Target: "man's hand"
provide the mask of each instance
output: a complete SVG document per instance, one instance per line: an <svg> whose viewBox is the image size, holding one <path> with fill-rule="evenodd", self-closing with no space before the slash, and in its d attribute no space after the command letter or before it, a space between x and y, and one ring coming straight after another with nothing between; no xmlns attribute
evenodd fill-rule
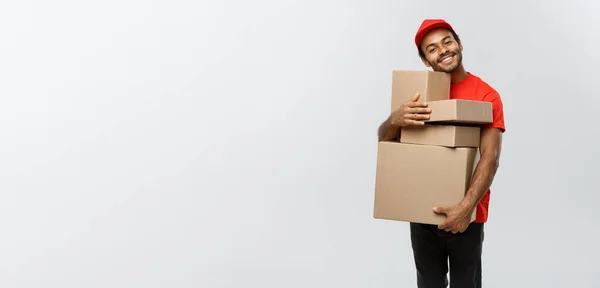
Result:
<svg viewBox="0 0 600 288"><path fill-rule="evenodd" d="M401 105L401 107L394 111L391 115L391 124L398 127L416 126L420 126L424 125L423 120L428 120L430 116L431 110L426 102L417 102L420 97L418 92L410 101Z"/></svg>
<svg viewBox="0 0 600 288"><path fill-rule="evenodd" d="M469 226L473 210L461 203L456 205L448 207L433 207L434 212L444 214L447 216L446 221L437 226L438 228L454 234L464 232L467 228Z"/></svg>

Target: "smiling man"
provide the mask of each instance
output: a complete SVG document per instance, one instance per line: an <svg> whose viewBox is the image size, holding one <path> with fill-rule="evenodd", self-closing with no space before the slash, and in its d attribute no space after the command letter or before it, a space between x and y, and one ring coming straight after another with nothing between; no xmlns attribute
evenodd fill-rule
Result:
<svg viewBox="0 0 600 288"><path fill-rule="evenodd" d="M466 71L462 62L463 45L453 27L442 19L428 19L423 21L415 36L415 43L422 62L435 71L450 73L451 77L450 98L492 102L493 111L493 122L482 126L480 144L480 159L475 169L470 186L461 202L451 207L432 207L435 212L447 215L446 221L438 226L414 223L410 223L411 240L417 272L418 288L440 288L444 287L477 288L482 287L482 270L481 259L484 235L484 225L487 221L490 198L490 188L499 164L502 136L505 130L503 107L502 101L498 92L476 75ZM396 110L379 127L379 141L397 140L401 135L401 128L413 125L424 125L423 120L428 119L430 111L426 103L418 101L419 96L415 95L413 99ZM470 224L470 215L476 210L476 220ZM450 271L450 284L447 276Z"/></svg>

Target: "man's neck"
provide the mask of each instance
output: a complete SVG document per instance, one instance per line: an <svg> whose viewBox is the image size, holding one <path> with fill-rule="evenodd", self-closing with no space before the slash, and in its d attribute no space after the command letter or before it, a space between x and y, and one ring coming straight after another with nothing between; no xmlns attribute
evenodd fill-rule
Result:
<svg viewBox="0 0 600 288"><path fill-rule="evenodd" d="M454 84L461 82L467 78L468 74L464 68L465 67L461 64L458 68L451 73L451 83Z"/></svg>

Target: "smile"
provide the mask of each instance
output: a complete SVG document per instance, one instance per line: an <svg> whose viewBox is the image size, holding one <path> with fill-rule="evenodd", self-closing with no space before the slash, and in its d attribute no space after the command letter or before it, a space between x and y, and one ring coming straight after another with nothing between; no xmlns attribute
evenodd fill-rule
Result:
<svg viewBox="0 0 600 288"><path fill-rule="evenodd" d="M441 59L440 62L446 64L450 63L453 60L454 54L451 55L449 55Z"/></svg>

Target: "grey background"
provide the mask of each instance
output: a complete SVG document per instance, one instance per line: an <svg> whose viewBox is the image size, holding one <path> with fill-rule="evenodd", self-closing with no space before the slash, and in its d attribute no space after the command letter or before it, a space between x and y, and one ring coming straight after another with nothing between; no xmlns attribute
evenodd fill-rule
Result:
<svg viewBox="0 0 600 288"><path fill-rule="evenodd" d="M0 135L0 287L415 287L415 275L406 223L372 219L377 127L388 114L392 69L423 69L412 40L422 19L442 17L454 25L463 40L465 67L495 87L503 97L507 127L500 170L494 183L484 249L484 287L600 287L597 217L598 198L594 169L598 162L598 38L598 1L562 1L540 4L533 1L266 1L5 1L0 7Z"/></svg>

